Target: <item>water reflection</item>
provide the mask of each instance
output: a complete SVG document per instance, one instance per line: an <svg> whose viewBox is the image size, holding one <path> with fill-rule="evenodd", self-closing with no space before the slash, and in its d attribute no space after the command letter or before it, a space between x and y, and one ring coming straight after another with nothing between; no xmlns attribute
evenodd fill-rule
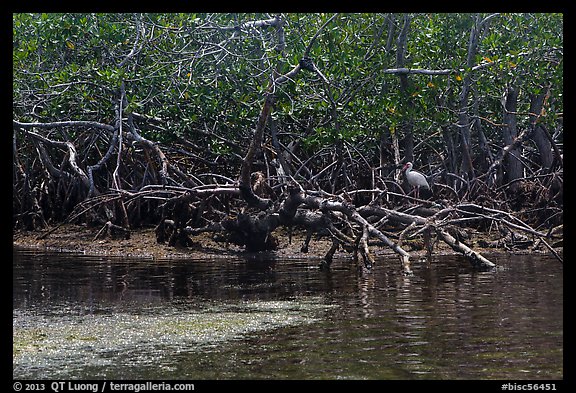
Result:
<svg viewBox="0 0 576 393"><path fill-rule="evenodd" d="M70 366L61 359L43 358L46 363L41 370L31 368L25 359L35 360L34 346L47 341L38 334L56 335L55 339L65 340L47 327L60 326L76 339L67 347L90 344L102 353L94 362L78 365L65 376L101 378L206 378L451 379L554 379L563 377L563 294L562 267L554 259L539 256L493 257L505 268L494 272L476 272L460 257L445 257L413 266L415 275L407 278L400 273L395 260L380 260L371 274L361 274L347 261L336 261L329 272L319 271L315 260L276 260L267 256L249 259L147 260L95 257L16 251L14 255L13 298L15 335L20 334L15 356L14 377L48 378ZM98 347L106 336L106 325L111 321L117 321L112 329L116 336L133 339L131 331L156 332L153 338L139 338L135 348L125 349L125 341L110 341L108 350ZM209 325L212 332L233 332L209 350L197 348L191 334ZM69 330L74 324L95 329L93 334ZM116 376L113 365L119 362L127 367L123 374Z"/></svg>
<svg viewBox="0 0 576 393"><path fill-rule="evenodd" d="M292 296L293 291L285 285L286 277L277 280L273 261L249 262L234 260L192 261L144 261L116 258L97 258L86 256L74 256L63 254L36 254L29 251L14 253L14 308L26 308L41 304L50 304L69 301L86 304L126 302L147 304L157 302L171 301L177 298L242 299L258 294L259 298L268 296L277 297L283 291Z"/></svg>

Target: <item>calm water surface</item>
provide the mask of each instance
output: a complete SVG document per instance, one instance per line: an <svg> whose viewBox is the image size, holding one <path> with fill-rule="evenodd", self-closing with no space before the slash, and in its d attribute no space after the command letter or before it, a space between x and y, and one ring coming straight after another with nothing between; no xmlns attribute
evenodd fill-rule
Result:
<svg viewBox="0 0 576 393"><path fill-rule="evenodd" d="M242 259L156 260L100 257L14 250L13 267L13 377L20 379L67 378L102 379L563 379L563 266L551 257L536 255L489 257L503 268L493 272L475 272L464 259L456 255L434 259L432 264L413 263L414 277L403 277L396 259L381 259L370 274L360 274L351 262L336 260L330 272L319 271L317 260L280 260L265 256Z"/></svg>

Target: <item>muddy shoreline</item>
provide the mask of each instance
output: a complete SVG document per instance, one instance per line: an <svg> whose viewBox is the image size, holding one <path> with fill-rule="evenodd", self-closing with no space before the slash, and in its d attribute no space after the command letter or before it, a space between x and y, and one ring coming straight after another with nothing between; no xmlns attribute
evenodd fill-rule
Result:
<svg viewBox="0 0 576 393"><path fill-rule="evenodd" d="M129 239L112 239L108 237L101 239L94 239L100 228L69 224L61 227L43 239L37 238L50 229L39 231L24 231L18 230L13 232L13 246L22 249L32 249L97 255L138 257L158 259L177 258L202 258L206 256L232 257L256 253L248 253L238 246L214 240L211 234L207 233L192 237L194 245L190 247L176 247L157 243L154 228L148 228L133 230ZM294 231L291 241L288 233L283 230L273 232L279 241L278 250L258 253L273 253L276 257L287 258L322 258L330 247L331 241L326 238L314 239L310 242L308 254L300 251L305 235L299 231ZM392 251L386 250L373 250L377 254L385 253L393 255ZM350 255L343 251L338 251L334 257Z"/></svg>
<svg viewBox="0 0 576 393"><path fill-rule="evenodd" d="M211 234L207 233L192 237L194 245L190 247L176 247L157 243L154 228L148 228L133 230L129 239L112 239L108 237L101 239L95 239L100 228L83 225L65 224L43 239L37 239L51 228L41 231L27 231L17 230L13 231L13 247L20 249L29 249L92 255L162 259L174 259L178 258L195 259L201 259L207 256L226 258L269 254L277 258L317 259L322 260L331 245L331 241L324 237L318 238L314 236L310 243L308 252L304 253L300 250L305 237L305 233L296 229L290 236L285 229L273 231L279 242L278 250L255 253L246 252L241 247L231 244L214 240ZM505 254L524 254L531 253L550 254L543 251L534 251L529 249L509 251L502 249L476 247L473 248L484 255ZM414 260L425 255L420 241L403 243L403 247L411 254ZM370 243L370 251L376 257L395 257L394 251L384 246ZM434 255L453 255L457 253L441 242L437 242L434 248ZM334 259L350 259L353 255L340 249L334 254ZM555 250L562 255L562 248Z"/></svg>

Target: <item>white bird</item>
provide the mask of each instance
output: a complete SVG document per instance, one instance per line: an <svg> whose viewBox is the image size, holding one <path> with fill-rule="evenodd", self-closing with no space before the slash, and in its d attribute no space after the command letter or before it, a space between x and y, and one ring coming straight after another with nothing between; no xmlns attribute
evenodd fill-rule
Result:
<svg viewBox="0 0 576 393"><path fill-rule="evenodd" d="M411 162L407 162L402 169L405 173L407 180L410 185L416 189L415 195L418 199L419 189L421 186L427 189L431 189L425 177L422 173L412 170L413 165Z"/></svg>

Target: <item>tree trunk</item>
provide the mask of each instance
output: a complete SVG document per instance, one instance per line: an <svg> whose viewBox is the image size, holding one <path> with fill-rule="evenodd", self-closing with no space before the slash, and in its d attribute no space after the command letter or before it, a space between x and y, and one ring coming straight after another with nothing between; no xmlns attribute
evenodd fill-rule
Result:
<svg viewBox="0 0 576 393"><path fill-rule="evenodd" d="M456 161L456 151L453 138L451 131L451 127L446 125L441 126L443 139L446 152L447 156L447 163L446 161L447 170L452 173L456 173L457 162Z"/></svg>
<svg viewBox="0 0 576 393"><path fill-rule="evenodd" d="M471 69L473 67L478 47L480 24L481 24L479 15L477 15L471 30L468 44L467 63L468 70L463 78L463 82L459 97L458 127L460 132L461 141L460 148L462 156L462 165L461 169L464 174L468 174L469 178L474 177L471 153L470 120L468 113L468 98L471 87L472 80Z"/></svg>
<svg viewBox="0 0 576 393"><path fill-rule="evenodd" d="M483 174L489 168L494 159L489 146L488 141L484 133L482 125L479 116L479 102L476 96L474 99L474 116L473 127L474 131L478 134L479 152L478 158L476 161L480 163L480 170ZM478 164L475 166L478 167Z"/></svg>
<svg viewBox="0 0 576 393"><path fill-rule="evenodd" d="M534 141L538 149L540 157L540 163L547 173L551 169L553 161L553 156L552 145L549 139L546 134L547 130L541 125L536 125L532 138Z"/></svg>
<svg viewBox="0 0 576 393"><path fill-rule="evenodd" d="M538 119L542 113L543 108L548 92L540 94L532 95L530 105L530 125L532 133L531 138L535 143L539 152L541 166L547 171L551 168L553 160L552 145L546 133L547 133L546 129L541 125L537 123Z"/></svg>
<svg viewBox="0 0 576 393"><path fill-rule="evenodd" d="M502 129L503 135L503 141L505 146L511 145L518 135L517 126L517 118L516 114L517 108L517 101L519 90L514 86L509 86L506 93L503 121L506 126ZM508 155L504 158L505 178L505 182L510 182L522 177L522 164L520 160L522 152L522 146L517 146L510 150ZM519 182L513 182L511 186L512 191L516 192L519 186Z"/></svg>
<svg viewBox="0 0 576 393"><path fill-rule="evenodd" d="M250 206L256 207L261 210L264 210L270 206L272 202L268 199L261 198L255 194L252 189L251 182L252 164L257 151L261 146L264 130L274 102L275 101L274 96L270 91L266 95L264 103L262 107L253 138L246 154L243 160L239 177L239 186L240 192L243 198L248 204Z"/></svg>
<svg viewBox="0 0 576 393"><path fill-rule="evenodd" d="M414 161L414 156L413 119L408 118L401 124L401 129L404 136L402 140L405 161ZM397 44L396 67L400 69L404 67L407 42L407 36L411 21L410 17L407 13L404 17L404 23L397 40ZM400 90L405 100L407 100L407 107L411 108L413 105L408 89L409 85L407 74L400 74ZM394 130L393 138L398 136ZM406 193L409 189L405 189Z"/></svg>

